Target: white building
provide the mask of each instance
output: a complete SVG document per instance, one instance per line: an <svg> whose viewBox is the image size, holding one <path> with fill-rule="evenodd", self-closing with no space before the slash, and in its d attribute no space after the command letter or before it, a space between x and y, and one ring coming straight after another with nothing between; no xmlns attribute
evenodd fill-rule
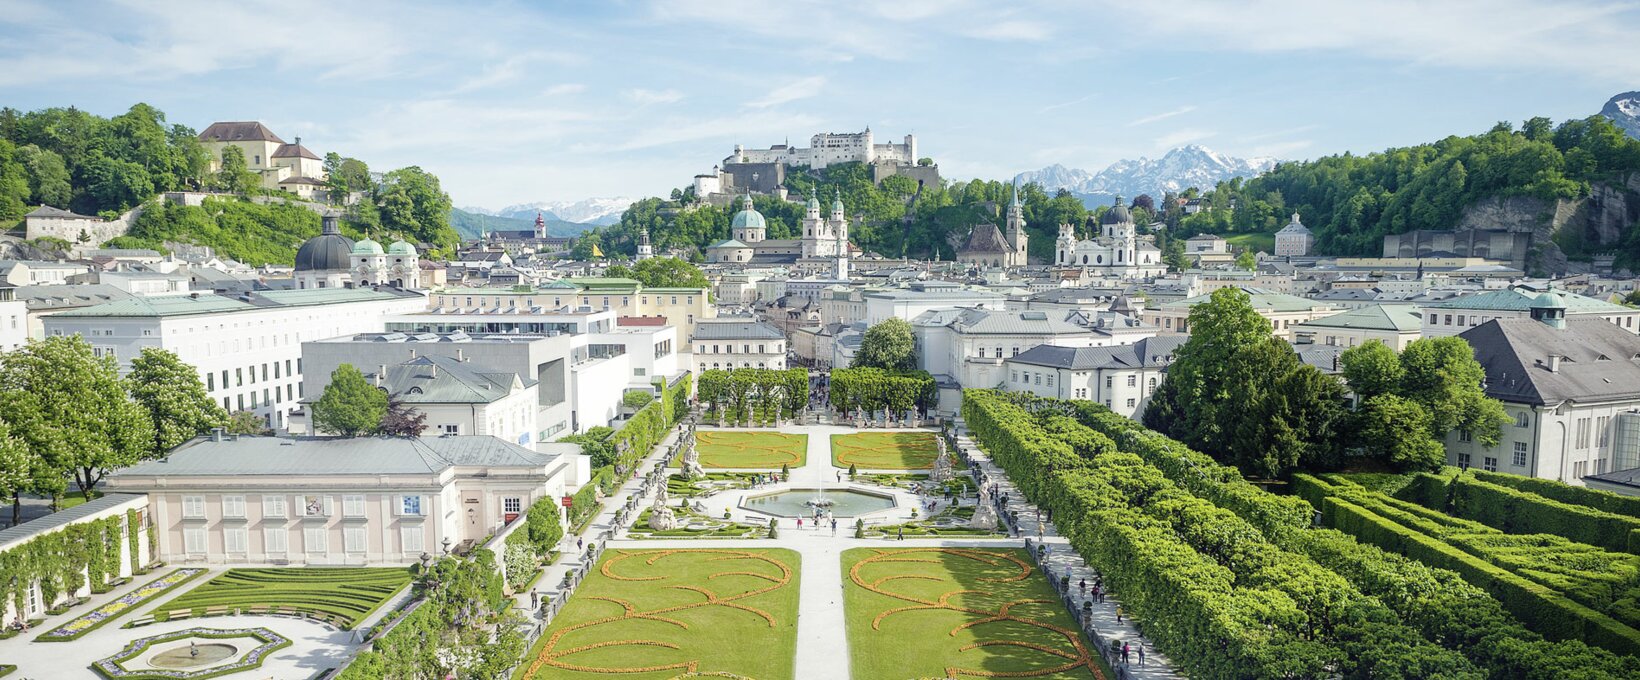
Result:
<svg viewBox="0 0 1640 680"><path fill-rule="evenodd" d="M1503 427L1502 442L1489 449L1459 431L1450 433L1447 440L1448 463L1580 484L1585 476L1640 467L1640 338L1597 317L1569 318L1559 294L1545 294L1536 299L1529 318L1493 319L1458 335L1470 343L1486 374L1485 393L1503 402L1511 421Z"/></svg>
<svg viewBox="0 0 1640 680"><path fill-rule="evenodd" d="M995 388L1005 384L1004 360L1041 345L1072 347L1103 347L1130 344L1157 334L1156 329L1133 318L1109 312L1094 314L1080 312L1004 311L972 309L926 311L911 322L918 345L920 367L937 376L947 376L965 388Z"/></svg>
<svg viewBox="0 0 1640 680"><path fill-rule="evenodd" d="M723 160L723 165L754 163L778 163L790 166L806 166L813 169L822 169L832 164L854 162L867 164L886 163L905 165L915 165L917 161L917 143L914 135L905 135L903 143L877 144L871 130L868 126L862 133L819 133L811 137L811 146L807 148L779 145L764 149L747 149L737 144L734 153Z"/></svg>
<svg viewBox="0 0 1640 680"><path fill-rule="evenodd" d="M302 342L357 333L383 331L386 317L423 308L426 300L411 292L356 289L318 289L257 292L235 296L201 293L182 296L137 297L55 313L43 318L44 334L51 336L81 335L99 356L115 356L123 374L144 346L172 350L183 362L196 367L210 397L229 411L250 411L261 417L270 428L286 427L288 414L302 397Z"/></svg>
<svg viewBox="0 0 1640 680"><path fill-rule="evenodd" d="M1640 310L1560 290L1539 292L1524 286L1512 286L1508 288L1421 305L1424 316L1423 333L1426 337L1439 337L1459 334L1494 320L1531 318L1531 309L1543 295L1552 294L1564 305L1566 318L1598 318L1613 324L1632 334L1640 334Z"/></svg>
<svg viewBox="0 0 1640 680"><path fill-rule="evenodd" d="M16 297L16 287L0 283L0 352L11 351L23 346L30 338L27 303Z"/></svg>
<svg viewBox="0 0 1640 680"><path fill-rule="evenodd" d="M890 318L898 318L909 321L926 312L941 309L971 308L997 310L1005 309L1006 297L990 290L968 288L952 282L930 281L926 282L914 282L907 288L885 289L865 292L861 296L864 302L864 322L874 325ZM832 319L828 317L826 321L849 322L842 319Z"/></svg>
<svg viewBox="0 0 1640 680"><path fill-rule="evenodd" d="M537 499L563 497L568 464L581 450L574 444L547 444L534 451L490 436L323 438L236 437L217 434L187 442L165 457L111 473L104 483L111 492L147 495L157 532L157 557L168 564L397 565L417 563L422 554L469 547L517 518Z"/></svg>
<svg viewBox="0 0 1640 680"><path fill-rule="evenodd" d="M390 398L425 416L426 435L486 435L527 446L538 440L538 382L510 371L493 371L460 358L435 354L417 356L395 364L384 363L373 366L355 366L376 386L389 394ZM329 383L328 374L315 374L307 381L315 386L303 403L311 406ZM299 430L293 423L292 434L305 434L315 430L310 421Z"/></svg>
<svg viewBox="0 0 1640 680"><path fill-rule="evenodd" d="M698 323L689 342L694 351L691 358L700 372L717 369L748 368L786 369L786 338L778 328L763 322L747 320L718 319Z"/></svg>
<svg viewBox="0 0 1640 680"><path fill-rule="evenodd" d="M1117 413L1138 420L1161 383L1177 349L1188 338L1174 335L1145 338L1128 345L1077 348L1047 345L1037 346L1005 361L1008 377L1003 386L1007 390L1025 392L1056 399L1090 400L1101 403Z"/></svg>
<svg viewBox="0 0 1640 680"><path fill-rule="evenodd" d="M1372 305L1310 320L1292 327L1293 342L1300 344L1320 344L1349 348L1376 340L1398 352L1422 336L1422 315L1410 305Z"/></svg>
<svg viewBox="0 0 1640 680"><path fill-rule="evenodd" d="M1300 222L1299 213L1295 212L1291 216L1291 221L1275 234L1274 249L1274 254L1279 257L1285 256L1300 257L1308 256L1314 243L1314 234Z"/></svg>
<svg viewBox="0 0 1640 680"><path fill-rule="evenodd" d="M0 282L8 283L14 286L57 285L68 283L70 278L88 273L91 268L82 263L20 260L0 260Z"/></svg>
<svg viewBox="0 0 1640 680"><path fill-rule="evenodd" d="M1092 275L1123 280L1149 279L1165 274L1168 268L1162 261L1162 254L1151 239L1139 236L1130 213L1117 196L1115 205L1102 216L1099 226L1099 234L1093 239L1077 240L1073 225L1060 224L1056 246L1055 264L1061 267L1077 267Z"/></svg>

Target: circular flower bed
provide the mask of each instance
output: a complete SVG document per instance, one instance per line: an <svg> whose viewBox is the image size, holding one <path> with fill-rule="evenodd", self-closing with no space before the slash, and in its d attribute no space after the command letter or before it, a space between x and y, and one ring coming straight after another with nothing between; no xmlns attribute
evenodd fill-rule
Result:
<svg viewBox="0 0 1640 680"><path fill-rule="evenodd" d="M118 654L97 661L91 667L105 678L116 678L124 680L195 680L220 676L260 667L268 655L291 644L290 640L266 628L222 629L196 627L165 634L135 639ZM242 639L255 645L243 644L238 647L245 650L242 654L225 662L194 670L182 670L132 667L136 661L149 656L154 647L171 642L185 641L190 639L213 640Z"/></svg>

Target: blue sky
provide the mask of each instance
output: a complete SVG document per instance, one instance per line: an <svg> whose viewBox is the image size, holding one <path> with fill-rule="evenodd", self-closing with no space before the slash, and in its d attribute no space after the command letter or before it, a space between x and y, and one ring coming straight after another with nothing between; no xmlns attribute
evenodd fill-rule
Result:
<svg viewBox="0 0 1640 680"><path fill-rule="evenodd" d="M1517 0L1199 2L764 1L446 2L273 2L0 0L0 104L22 109L74 105L108 116L144 100L198 130L216 120L260 120L317 151L357 156L380 170L416 163L438 174L458 205L497 207L518 202L661 194L722 160L736 143L759 146L871 126L881 140L913 132L949 177L1003 178L1055 162L1089 169L1195 142L1224 153L1297 159L1350 151L1358 153L1484 130L1497 120L1543 115L1559 119L1591 115L1613 94L1640 86L1640 3Z"/></svg>

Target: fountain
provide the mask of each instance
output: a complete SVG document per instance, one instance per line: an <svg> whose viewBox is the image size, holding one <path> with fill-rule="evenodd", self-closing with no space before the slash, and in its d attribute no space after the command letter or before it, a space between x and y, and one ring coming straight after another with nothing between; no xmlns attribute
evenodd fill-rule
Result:
<svg viewBox="0 0 1640 680"><path fill-rule="evenodd" d="M761 494L747 494L739 503L740 509L781 517L808 517L813 515L816 500L821 500L818 489L800 488ZM823 497L824 509L830 514L837 517L856 517L894 508L898 505L892 495L856 489L845 488L828 491Z"/></svg>
<svg viewBox="0 0 1640 680"><path fill-rule="evenodd" d="M147 662L154 668L175 670L192 669L215 665L237 654L238 650L234 645L217 642L208 642L202 645L190 640L189 646L181 646L165 650L153 655Z"/></svg>

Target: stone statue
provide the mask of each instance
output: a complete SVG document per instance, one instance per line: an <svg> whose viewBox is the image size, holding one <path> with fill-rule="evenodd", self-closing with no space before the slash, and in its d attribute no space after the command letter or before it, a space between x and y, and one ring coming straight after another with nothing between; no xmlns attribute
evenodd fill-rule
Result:
<svg viewBox="0 0 1640 680"><path fill-rule="evenodd" d="M989 493L981 491L975 510L969 522L970 527L990 531L995 530L1000 522L996 513L995 508Z"/></svg>
<svg viewBox="0 0 1640 680"><path fill-rule="evenodd" d="M952 478L953 472L953 464L947 451L941 445L939 454L935 461L929 477L930 482L934 484L942 484Z"/></svg>
<svg viewBox="0 0 1640 680"><path fill-rule="evenodd" d="M668 493L663 485L656 496L651 511L648 524L651 529L658 531L670 530L677 528L677 519L673 511L668 504Z"/></svg>
<svg viewBox="0 0 1640 680"><path fill-rule="evenodd" d="M698 449L694 442L691 442L690 446L684 456L682 464L682 473L684 477L691 480L700 478L706 476L698 460Z"/></svg>

